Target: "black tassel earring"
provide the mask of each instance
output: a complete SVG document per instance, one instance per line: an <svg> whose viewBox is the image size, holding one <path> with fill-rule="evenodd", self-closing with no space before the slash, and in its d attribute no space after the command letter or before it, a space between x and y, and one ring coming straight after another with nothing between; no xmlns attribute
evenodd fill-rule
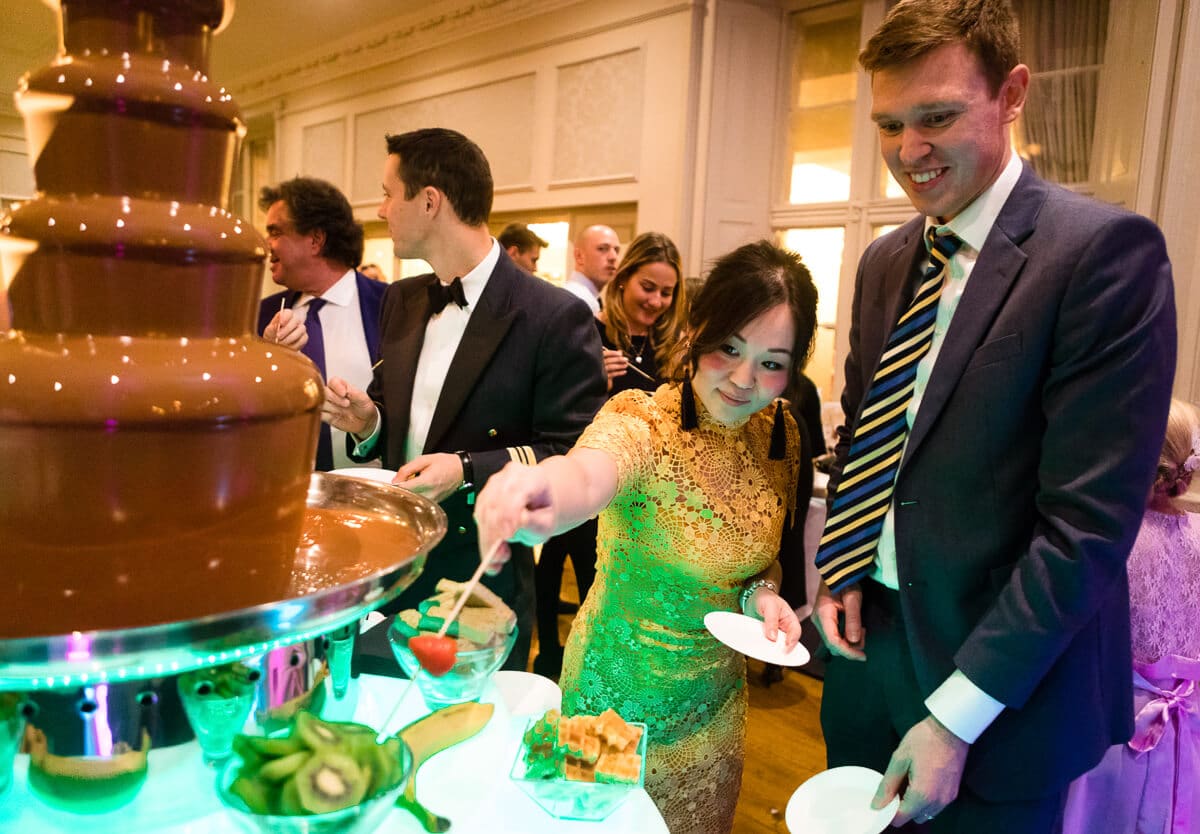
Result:
<svg viewBox="0 0 1200 834"><path fill-rule="evenodd" d="M786 438L786 426L782 399L777 399L768 457L772 460L785 460L787 447Z"/></svg>
<svg viewBox="0 0 1200 834"><path fill-rule="evenodd" d="M690 376L683 380L681 390L681 427L685 430L692 430L697 428L698 422L695 400Z"/></svg>

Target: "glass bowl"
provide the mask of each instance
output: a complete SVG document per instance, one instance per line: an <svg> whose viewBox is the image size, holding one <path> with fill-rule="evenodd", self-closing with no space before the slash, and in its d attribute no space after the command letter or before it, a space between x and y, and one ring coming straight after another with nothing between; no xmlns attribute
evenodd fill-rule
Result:
<svg viewBox="0 0 1200 834"><path fill-rule="evenodd" d="M324 814L300 815L270 815L251 812L242 799L228 790L243 763L237 755L232 756L220 771L217 782L217 790L221 803L240 830L252 834L365 834L376 830L383 822L404 791L411 776L413 760L411 750L403 742L400 747L402 756L400 777L396 784L362 800L359 804Z"/></svg>
<svg viewBox="0 0 1200 834"><path fill-rule="evenodd" d="M399 665L410 678L415 676L417 685L427 706L431 711L455 704L479 700L491 677L506 661L518 637L516 627L507 635L495 634L489 643L476 650L458 652L454 666L443 676L435 677L423 670L408 646L408 639L393 623L388 632L388 638Z"/></svg>
<svg viewBox="0 0 1200 834"><path fill-rule="evenodd" d="M603 821L634 792L644 787L646 763L647 734L645 723L629 722L629 726L641 728L642 732L636 752L641 756L642 765L637 783L606 783L569 780L564 777L546 778L526 776L526 757L527 745L523 742L519 748L510 773L510 779L545 811L555 818L566 820ZM526 724L526 735L540 719L535 717Z"/></svg>

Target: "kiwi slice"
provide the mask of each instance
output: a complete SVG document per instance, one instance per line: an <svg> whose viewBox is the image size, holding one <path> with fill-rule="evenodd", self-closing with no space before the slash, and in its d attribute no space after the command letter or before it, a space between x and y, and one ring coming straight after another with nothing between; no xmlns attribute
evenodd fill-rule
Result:
<svg viewBox="0 0 1200 834"><path fill-rule="evenodd" d="M290 779L283 784L278 801L278 814L283 815L304 815L308 813L300 801L298 782L294 779Z"/></svg>
<svg viewBox="0 0 1200 834"><path fill-rule="evenodd" d="M309 751L305 750L275 759L262 765L258 771L258 777L269 782L281 782L301 769L314 755Z"/></svg>
<svg viewBox="0 0 1200 834"><path fill-rule="evenodd" d="M301 739L310 750L317 751L328 749L335 749L342 746L344 734L330 724L305 711L296 713L292 737Z"/></svg>
<svg viewBox="0 0 1200 834"><path fill-rule="evenodd" d="M301 805L314 814L326 813L356 805L365 797L368 786L368 777L351 756L327 750L321 750L314 753L294 775Z"/></svg>
<svg viewBox="0 0 1200 834"><path fill-rule="evenodd" d="M286 737L270 737L246 735L235 736L234 750L244 761L248 760L249 754L254 754L263 759L273 759L304 751L307 747L301 738L293 734Z"/></svg>
<svg viewBox="0 0 1200 834"><path fill-rule="evenodd" d="M230 793L238 797L243 801L250 812L257 814L269 814L273 811L272 791L270 786L256 779L243 776L239 776L229 786Z"/></svg>

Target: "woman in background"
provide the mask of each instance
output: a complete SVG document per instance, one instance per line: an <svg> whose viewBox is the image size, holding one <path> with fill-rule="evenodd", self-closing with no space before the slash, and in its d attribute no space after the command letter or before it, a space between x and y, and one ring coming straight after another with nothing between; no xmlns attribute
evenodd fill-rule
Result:
<svg viewBox="0 0 1200 834"><path fill-rule="evenodd" d="M794 610L778 595L780 549L800 544L813 473L801 470L802 442L797 424L779 398L809 357L815 328L816 290L799 257L763 241L742 247L718 260L690 308L686 337L669 366L670 383L653 392L627 391L609 400L567 455L549 458L533 467L508 464L479 494L475 508L481 547L487 553L495 541L539 542L600 513L597 581L577 616L567 644L562 677L563 714L598 714L611 707L627 720L647 723L646 787L673 832L729 834L744 766L747 696L745 657L712 637L703 624L711 611L737 611L760 618L767 639L785 632L787 650L796 644L801 629ZM499 545L498 561L507 558L507 546Z"/></svg>
<svg viewBox="0 0 1200 834"><path fill-rule="evenodd" d="M653 392L662 381L659 370L675 348L687 311L679 250L666 235L652 232L639 235L629 246L612 280L605 286L596 323L601 337L610 397L625 390L635 389ZM565 560L570 555L581 604L586 597L595 577L597 523L594 518L544 544L536 567L538 650L533 669L537 673L556 680L561 672L562 652L558 635L559 596Z"/></svg>
<svg viewBox="0 0 1200 834"><path fill-rule="evenodd" d="M1173 399L1157 473L1140 529L1127 564L1130 590L1135 726L1134 736L1127 744L1111 747L1099 765L1070 785L1065 813L1065 834L1124 832L1128 834L1183 834L1200 830L1200 615L1200 516L1185 511L1179 502L1200 465L1200 416L1193 405Z"/></svg>

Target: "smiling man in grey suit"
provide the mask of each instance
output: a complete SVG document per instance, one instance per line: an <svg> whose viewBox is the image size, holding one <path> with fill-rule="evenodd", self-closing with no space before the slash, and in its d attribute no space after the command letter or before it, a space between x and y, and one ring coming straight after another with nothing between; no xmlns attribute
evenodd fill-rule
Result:
<svg viewBox="0 0 1200 834"><path fill-rule="evenodd" d="M329 379L324 418L357 440L352 456L359 460L382 456L384 468L399 470L395 481L440 503L450 521L447 536L433 551L420 578L387 611L410 607L431 594L439 577L465 581L480 563L472 505L475 492L511 459L529 463L567 451L603 402L606 387L598 335L589 310L580 300L515 266L485 226L493 202L490 165L477 145L453 130L431 128L388 137L383 179L385 198L378 215L387 222L397 257L426 259L435 272L391 284L384 299L381 322L381 359L365 394L340 379ZM484 580L517 612L520 635L506 668L525 669L533 626L534 584L532 552L523 547L497 576Z"/></svg>
<svg viewBox="0 0 1200 834"><path fill-rule="evenodd" d="M840 429L829 518L816 559L824 579L813 615L831 652L821 715L830 765L860 764L885 772L875 803L903 796L896 822L930 832L1055 832L1066 785L1132 732L1128 595L1125 567L1155 470L1171 391L1176 341L1170 268L1161 234L1150 220L1046 184L1024 165L1010 147L1010 128L1024 105L1030 70L1019 62L1017 25L1006 0L905 0L894 7L859 57L871 77L872 111L886 164L921 215L872 244L859 261L843 402L849 425Z"/></svg>

